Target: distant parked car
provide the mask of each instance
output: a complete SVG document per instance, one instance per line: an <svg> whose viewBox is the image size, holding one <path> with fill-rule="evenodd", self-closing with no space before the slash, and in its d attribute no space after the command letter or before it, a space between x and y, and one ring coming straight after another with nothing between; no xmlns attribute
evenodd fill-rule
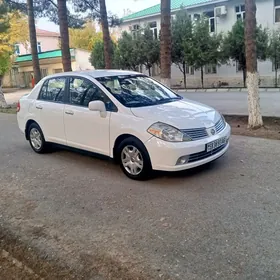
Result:
<svg viewBox="0 0 280 280"><path fill-rule="evenodd" d="M229 147L230 127L225 121L222 115L210 107L185 99L153 79L142 74L128 71L114 71L96 70L92 71L63 73L48 76L39 82L29 95L22 97L18 103L17 116L19 128L24 133L32 148L37 153L47 152L50 143L55 143L101 154L115 159L120 165L124 173L132 179L145 179L151 174L152 170L177 171L192 168L212 161L223 155Z"/></svg>

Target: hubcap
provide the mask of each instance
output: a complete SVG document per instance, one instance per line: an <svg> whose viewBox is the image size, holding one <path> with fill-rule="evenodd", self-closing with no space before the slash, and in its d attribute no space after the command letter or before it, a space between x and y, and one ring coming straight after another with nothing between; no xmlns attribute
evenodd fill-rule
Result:
<svg viewBox="0 0 280 280"><path fill-rule="evenodd" d="M143 169L143 159L141 154L139 150L135 147L131 145L127 145L129 146L124 147L121 154L121 160L124 167L127 172L132 175L136 175L140 174Z"/></svg>
<svg viewBox="0 0 280 280"><path fill-rule="evenodd" d="M32 128L30 132L30 140L33 147L37 150L39 150L41 148L42 144L42 140L41 135L38 129L34 128Z"/></svg>

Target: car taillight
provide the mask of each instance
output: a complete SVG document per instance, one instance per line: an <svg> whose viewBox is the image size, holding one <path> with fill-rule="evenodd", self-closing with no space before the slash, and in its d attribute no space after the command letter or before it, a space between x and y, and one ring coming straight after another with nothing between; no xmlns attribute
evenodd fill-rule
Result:
<svg viewBox="0 0 280 280"><path fill-rule="evenodd" d="M17 107L16 111L19 112L20 110L20 101L18 101L17 106Z"/></svg>

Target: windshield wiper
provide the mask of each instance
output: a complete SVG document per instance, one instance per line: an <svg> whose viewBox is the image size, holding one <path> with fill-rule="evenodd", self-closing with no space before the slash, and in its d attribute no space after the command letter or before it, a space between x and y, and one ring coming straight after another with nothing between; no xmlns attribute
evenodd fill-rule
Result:
<svg viewBox="0 0 280 280"><path fill-rule="evenodd" d="M161 104L177 101L183 99L180 97L175 97L173 98L163 99L155 101L156 104Z"/></svg>

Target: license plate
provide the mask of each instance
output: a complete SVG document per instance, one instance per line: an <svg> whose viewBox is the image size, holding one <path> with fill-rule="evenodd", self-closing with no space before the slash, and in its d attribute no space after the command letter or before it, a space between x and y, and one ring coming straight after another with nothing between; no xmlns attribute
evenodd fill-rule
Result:
<svg viewBox="0 0 280 280"><path fill-rule="evenodd" d="M220 138L214 141L207 144L206 147L207 152L209 152L217 148L226 144L227 142L227 137L223 137L221 138Z"/></svg>

